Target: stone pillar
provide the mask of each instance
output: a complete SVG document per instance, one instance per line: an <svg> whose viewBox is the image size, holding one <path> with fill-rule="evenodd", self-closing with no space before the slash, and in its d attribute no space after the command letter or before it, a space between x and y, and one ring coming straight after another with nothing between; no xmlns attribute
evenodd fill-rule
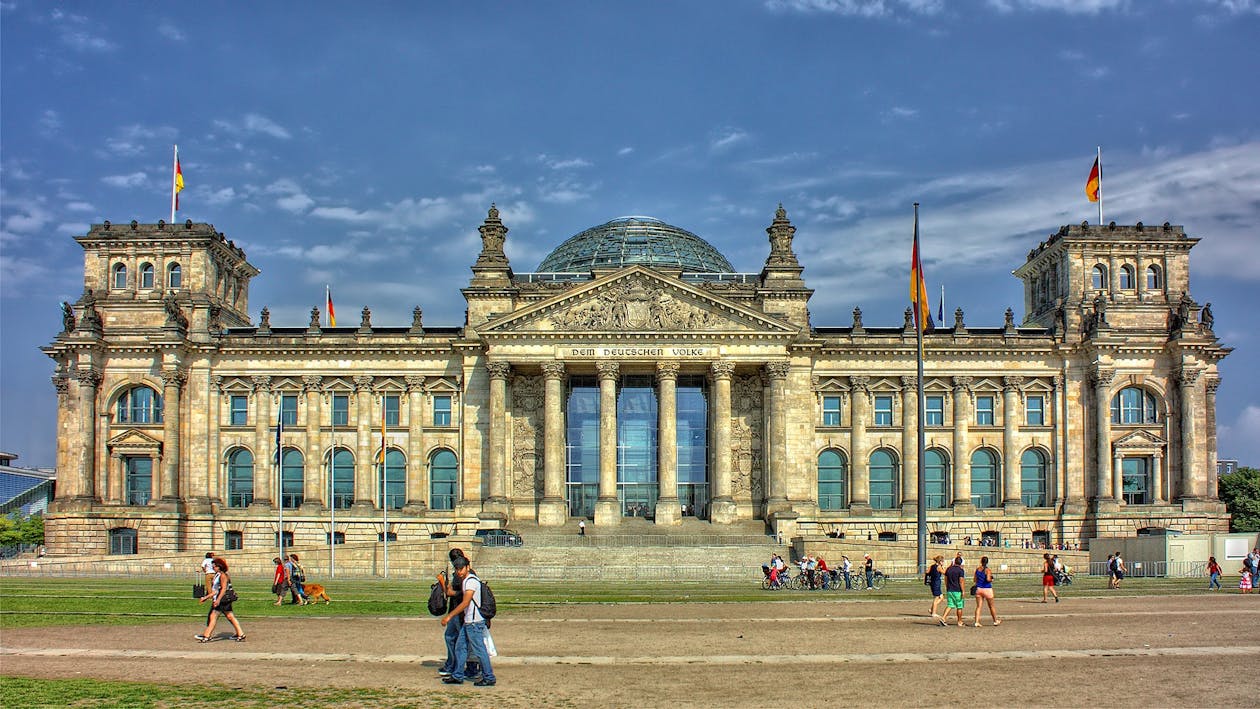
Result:
<svg viewBox="0 0 1260 709"><path fill-rule="evenodd" d="M900 486L902 505L903 514L917 514L918 496L918 441L917 437L919 412L917 390L917 377L903 376L901 380L902 388L902 478Z"/></svg>
<svg viewBox="0 0 1260 709"><path fill-rule="evenodd" d="M768 464L769 477L767 508L767 514L792 511L786 495L787 486L786 473L787 460L786 381L790 366L787 361L766 363L765 369L769 384L769 429Z"/></svg>
<svg viewBox="0 0 1260 709"><path fill-rule="evenodd" d="M81 445L76 455L76 468L71 489L67 496L78 502L89 504L98 497L95 482L96 473L95 466L96 455L97 391L102 379L101 373L94 369L82 369L75 372L75 377L79 385L78 418L78 437Z"/></svg>
<svg viewBox="0 0 1260 709"><path fill-rule="evenodd" d="M321 419L322 401L322 377L317 375L308 375L303 377L303 395L306 405L305 448L306 454L304 475L302 511L308 513L315 513L321 506L321 500L331 505L331 500L323 500L327 492L328 482L326 476L327 468L323 463L323 449Z"/></svg>
<svg viewBox="0 0 1260 709"><path fill-rule="evenodd" d="M180 505L181 492L179 484L180 461L181 455L180 426L181 390L187 378L187 373L178 367L168 366L162 369L163 389L163 441L159 498L159 504L166 509L177 509Z"/></svg>
<svg viewBox="0 0 1260 709"><path fill-rule="evenodd" d="M1109 295L1108 300L1114 301L1119 290L1119 272L1117 259L1114 255L1109 258L1108 287Z"/></svg>
<svg viewBox="0 0 1260 709"><path fill-rule="evenodd" d="M678 496L677 457L676 384L680 364L675 361L662 361L657 363L656 379L658 386L658 495L654 521L658 525L675 525L681 523L681 510Z"/></svg>
<svg viewBox="0 0 1260 709"><path fill-rule="evenodd" d="M1204 447L1196 429L1197 401L1196 384L1200 377L1201 370L1184 367L1178 373L1178 379L1181 408L1180 415L1181 445L1181 500L1199 500L1206 496L1206 488L1207 476L1202 466Z"/></svg>
<svg viewBox="0 0 1260 709"><path fill-rule="evenodd" d="M619 363L601 361L596 364L600 386L600 400L599 477L598 496L595 507L595 524L600 525L618 525L622 517L617 492L617 386L619 375Z"/></svg>
<svg viewBox="0 0 1260 709"><path fill-rule="evenodd" d="M1022 509L1020 454L1017 437L1021 412L1019 404L1019 389L1024 380L1023 376L1009 376L1003 378L1003 479L1002 502L1006 509L1017 511ZM1043 403L1043 416L1045 407Z"/></svg>
<svg viewBox="0 0 1260 709"><path fill-rule="evenodd" d="M220 503L223 498L220 488L226 481L222 442L220 432L223 408L224 377L215 374L211 379L207 396L208 400L207 435L206 476L204 489L196 491L203 503Z"/></svg>
<svg viewBox="0 0 1260 709"><path fill-rule="evenodd" d="M1218 472L1217 468L1218 460L1216 413L1216 394L1221 382L1220 377L1210 377L1205 380L1205 405L1206 419L1207 453L1207 484L1206 495L1209 500L1218 500Z"/></svg>
<svg viewBox="0 0 1260 709"><path fill-rule="evenodd" d="M490 414L488 496L485 506L486 511L506 514L508 505L506 490L506 473L508 466L508 436L506 411L507 389L507 380L512 370L510 362L492 361L486 364L490 379L489 398Z"/></svg>
<svg viewBox="0 0 1260 709"><path fill-rule="evenodd" d="M1166 504L1168 498L1164 492L1164 479L1162 462L1162 454L1156 453L1152 458L1152 482L1153 492L1152 499L1154 504Z"/></svg>
<svg viewBox="0 0 1260 709"><path fill-rule="evenodd" d="M1123 500L1123 456L1118 449L1114 452L1112 464L1112 495L1116 501Z"/></svg>
<svg viewBox="0 0 1260 709"><path fill-rule="evenodd" d="M974 508L971 499L971 476L968 434L971 417L971 376L954 377L953 400L953 416L954 420L953 441L953 474L951 483L953 509L969 514Z"/></svg>
<svg viewBox="0 0 1260 709"><path fill-rule="evenodd" d="M714 496L710 506L710 521L717 524L729 524L735 521L737 514L737 507L733 499L732 458L732 413L731 382L735 366L732 362L718 361L711 364L713 399L713 464L712 477Z"/></svg>
<svg viewBox="0 0 1260 709"><path fill-rule="evenodd" d="M372 410L372 390L373 378L369 375L359 375L354 378L355 392L355 413L356 435L354 500L350 511L366 513L374 509L376 499L373 450L371 442L371 432L373 419Z"/></svg>
<svg viewBox="0 0 1260 709"><path fill-rule="evenodd" d="M866 440L866 426L869 419L869 376L854 376L850 378L851 439L850 444L852 479L850 494L850 511L859 514L870 514L869 494L869 464Z"/></svg>
<svg viewBox="0 0 1260 709"><path fill-rule="evenodd" d="M1111 428L1110 387L1115 375L1114 370L1102 367L1095 367L1093 373L1095 392L1096 436L1096 469L1097 475L1096 496L1100 502L1115 504L1121 498L1113 490L1113 475L1111 471Z"/></svg>
<svg viewBox="0 0 1260 709"><path fill-rule="evenodd" d="M253 393L253 408L255 412L254 499L252 506L263 508L271 508L273 491L272 480L272 472L275 458L274 437L271 433L270 426L274 421L271 412L271 376L256 376L252 378L254 388Z"/></svg>
<svg viewBox="0 0 1260 709"><path fill-rule="evenodd" d="M425 395L424 382L425 378L420 375L409 375L404 378L408 400L408 417L407 466L405 480L406 501L403 509L413 514L422 512L427 509L426 479L422 428L424 420L423 409Z"/></svg>
<svg viewBox="0 0 1260 709"><path fill-rule="evenodd" d="M541 526L563 526L568 520L565 492L565 465L566 437L563 408L563 392L565 376L565 366L563 362L551 361L542 363L544 382L544 482L543 487L544 495L538 509L538 521Z"/></svg>

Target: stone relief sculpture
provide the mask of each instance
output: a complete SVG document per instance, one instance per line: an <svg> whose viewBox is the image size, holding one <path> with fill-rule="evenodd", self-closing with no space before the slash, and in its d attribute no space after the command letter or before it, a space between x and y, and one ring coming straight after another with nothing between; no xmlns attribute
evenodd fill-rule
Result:
<svg viewBox="0 0 1260 709"><path fill-rule="evenodd" d="M732 431L731 442L732 468L732 493L738 500L760 501L764 496L764 476L762 434L762 387L759 375L735 376L732 381Z"/></svg>
<svg viewBox="0 0 1260 709"><path fill-rule="evenodd" d="M520 375L513 378L512 385L513 404L512 411L513 442L511 468L512 472L512 497L527 498L542 494L542 477L539 470L542 458L537 453L543 446L542 436L543 430L544 380L541 376Z"/></svg>
<svg viewBox="0 0 1260 709"><path fill-rule="evenodd" d="M730 329L730 320L690 303L681 301L668 292L653 290L641 279L633 278L611 285L597 295L594 299L552 316L555 327L562 329L581 330L635 330L648 329L672 331Z"/></svg>

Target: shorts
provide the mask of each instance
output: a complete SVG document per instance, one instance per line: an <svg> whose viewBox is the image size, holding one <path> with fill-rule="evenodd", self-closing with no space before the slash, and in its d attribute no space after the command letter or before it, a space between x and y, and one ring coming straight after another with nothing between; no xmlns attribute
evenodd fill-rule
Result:
<svg viewBox="0 0 1260 709"><path fill-rule="evenodd" d="M961 591L947 591L945 595L946 599L947 609L958 609L960 610L964 608L964 599Z"/></svg>
<svg viewBox="0 0 1260 709"><path fill-rule="evenodd" d="M933 584L931 587L931 591L934 598L939 597L943 595L942 588L939 584Z"/></svg>
<svg viewBox="0 0 1260 709"><path fill-rule="evenodd" d="M1116 570L1114 575L1116 580L1118 581L1123 579L1124 577L1124 572L1120 571L1121 570Z"/></svg>
<svg viewBox="0 0 1260 709"><path fill-rule="evenodd" d="M288 591L289 587L288 583L283 583L273 584L272 589L272 593L275 594L280 595Z"/></svg>
<svg viewBox="0 0 1260 709"><path fill-rule="evenodd" d="M231 603L222 603L218 606L212 606L209 611L207 617L207 624L215 612L223 614L230 613L233 609Z"/></svg>
<svg viewBox="0 0 1260 709"><path fill-rule="evenodd" d="M1048 574L1044 574L1042 581L1042 585L1046 587L1051 587L1055 586L1055 576Z"/></svg>
<svg viewBox="0 0 1260 709"><path fill-rule="evenodd" d="M976 593L977 599L982 598L991 599L994 597L994 593L993 588L977 588Z"/></svg>

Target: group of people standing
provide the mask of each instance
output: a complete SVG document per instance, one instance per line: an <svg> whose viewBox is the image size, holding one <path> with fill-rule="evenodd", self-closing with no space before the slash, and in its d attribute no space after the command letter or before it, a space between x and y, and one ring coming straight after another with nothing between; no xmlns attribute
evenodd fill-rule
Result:
<svg viewBox="0 0 1260 709"><path fill-rule="evenodd" d="M942 627L948 625L947 619L951 610L955 612L957 627L966 625L963 617L964 606L963 585L967 574L960 551L949 566L945 566L944 557L937 554L925 575L924 583L930 587L933 597L930 614ZM969 590L970 595L974 596L976 604L972 627L981 627L982 607L987 606L993 626L1000 625L1002 621L997 617L994 603L993 572L988 566L989 558L983 555L973 574L973 584ZM943 600L945 608L944 613L938 614L937 609Z"/></svg>
<svg viewBox="0 0 1260 709"><path fill-rule="evenodd" d="M275 566L273 578L272 593L276 595L275 605L282 605L284 596L287 592L292 596L291 604L306 605L312 603L304 590L305 578L305 572L296 553L291 553L284 557L276 557L272 559Z"/></svg>
<svg viewBox="0 0 1260 709"><path fill-rule="evenodd" d="M447 656L438 674L444 684L462 684L467 680L476 678L473 684L478 687L495 686L497 681L492 669L488 642L489 622L481 611L483 600L483 584L471 567L470 562L460 548L452 548L448 554L453 573L449 579L445 570L438 574L437 579L448 599L448 612L439 620L443 627Z"/></svg>

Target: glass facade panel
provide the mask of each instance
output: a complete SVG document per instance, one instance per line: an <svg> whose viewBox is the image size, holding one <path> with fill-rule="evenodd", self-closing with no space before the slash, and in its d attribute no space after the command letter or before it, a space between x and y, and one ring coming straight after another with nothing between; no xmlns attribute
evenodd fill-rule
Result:
<svg viewBox="0 0 1260 709"><path fill-rule="evenodd" d="M822 402L822 425L828 427L837 427L841 425L841 397L828 395L823 397Z"/></svg>
<svg viewBox="0 0 1260 709"><path fill-rule="evenodd" d="M346 426L349 422L349 395L334 395L332 399L331 425L335 426Z"/></svg>
<svg viewBox="0 0 1260 709"><path fill-rule="evenodd" d="M1150 458L1125 457L1122 461L1122 471L1123 499L1126 504L1151 504L1150 473Z"/></svg>
<svg viewBox="0 0 1260 709"><path fill-rule="evenodd" d="M623 516L653 517L658 493L657 468L658 403L652 376L628 375L623 377L618 397L617 425L618 429L617 444L617 485Z"/></svg>
<svg viewBox="0 0 1260 709"><path fill-rule="evenodd" d="M978 450L971 456L971 497L973 505L978 508L992 508L997 506L998 496L998 477L999 473L996 456L988 450Z"/></svg>
<svg viewBox="0 0 1260 709"><path fill-rule="evenodd" d="M929 449L924 452L924 463L926 496L925 503L928 509L945 509L948 503L948 482L949 470L946 456L938 449Z"/></svg>
<svg viewBox="0 0 1260 709"><path fill-rule="evenodd" d="M245 449L238 449L230 454L228 465L228 508L243 508L253 503L254 495L254 460L251 452Z"/></svg>
<svg viewBox="0 0 1260 709"><path fill-rule="evenodd" d="M599 451L599 424L600 404L598 383L595 378L574 376L569 379L566 406L566 495L569 515L575 517L592 517L598 493Z"/></svg>
<svg viewBox="0 0 1260 709"><path fill-rule="evenodd" d="M818 502L820 510L841 510L847 506L847 498L845 494L847 474L847 467L844 454L831 448L820 453L818 461Z"/></svg>
<svg viewBox="0 0 1260 709"><path fill-rule="evenodd" d="M430 460L430 509L437 510L453 510L457 491L457 482L458 474L457 459L453 452L446 450L439 450L433 454Z"/></svg>
<svg viewBox="0 0 1260 709"><path fill-rule="evenodd" d="M332 504L335 509L348 509L354 501L354 456L350 450L338 447L332 455Z"/></svg>
<svg viewBox="0 0 1260 709"><path fill-rule="evenodd" d="M237 426L243 426L247 425L248 417L248 397L243 395L232 395L230 398L230 425Z"/></svg>
<svg viewBox="0 0 1260 709"><path fill-rule="evenodd" d="M929 395L925 397L925 416L924 425L929 426L944 426L944 397L939 395Z"/></svg>
<svg viewBox="0 0 1260 709"><path fill-rule="evenodd" d="M709 498L708 475L708 450L707 446L708 416L706 382L704 377L694 376L679 376L676 387L676 428L678 493L683 515L707 518Z"/></svg>
<svg viewBox="0 0 1260 709"><path fill-rule="evenodd" d="M1027 396L1025 404L1026 425L1035 426L1041 426L1045 425L1045 400L1043 396L1038 395L1036 396Z"/></svg>
<svg viewBox="0 0 1260 709"><path fill-rule="evenodd" d="M128 505L148 505L151 499L152 491L152 459L148 457L133 457L129 456L124 458L125 472L125 492Z"/></svg>
<svg viewBox="0 0 1260 709"><path fill-rule="evenodd" d="M874 417L873 422L875 426L893 426L893 396L879 395L874 397Z"/></svg>
<svg viewBox="0 0 1260 709"><path fill-rule="evenodd" d="M284 509L293 509L299 507L304 499L304 458L300 451L290 448L283 451L281 467L281 503Z"/></svg>
<svg viewBox="0 0 1260 709"><path fill-rule="evenodd" d="M1027 450L1021 457L1021 502L1028 507L1048 507L1047 493L1046 458L1039 450Z"/></svg>
<svg viewBox="0 0 1260 709"><path fill-rule="evenodd" d="M875 509L894 509L897 504L897 488L898 468L897 461L890 452L881 449L872 453L869 460L870 500L871 507Z"/></svg>

